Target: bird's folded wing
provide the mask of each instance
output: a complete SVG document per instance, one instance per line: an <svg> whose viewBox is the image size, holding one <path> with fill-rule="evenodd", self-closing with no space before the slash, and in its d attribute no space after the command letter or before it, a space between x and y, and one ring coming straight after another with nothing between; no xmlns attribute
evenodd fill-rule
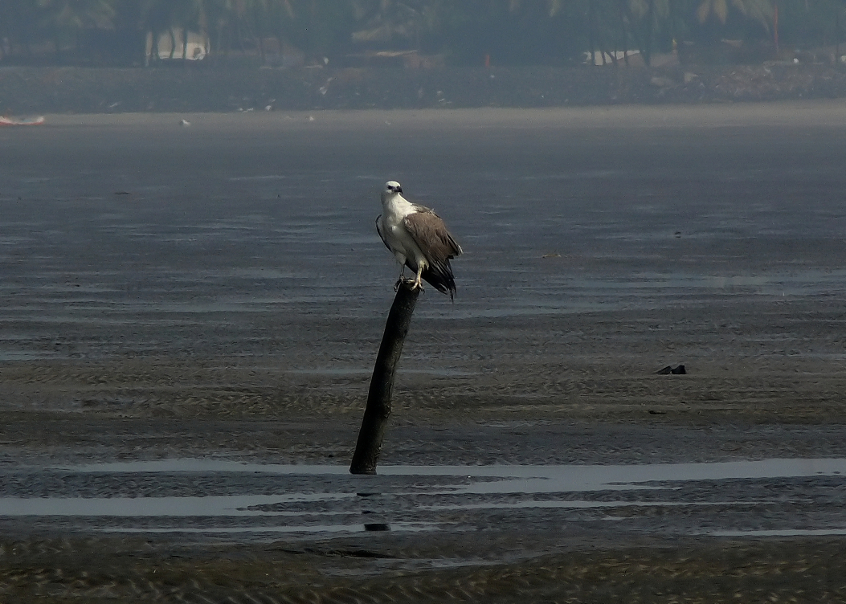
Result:
<svg viewBox="0 0 846 604"><path fill-rule="evenodd" d="M404 218L404 224L407 231L421 250L432 263L443 262L461 254L462 250L448 231L444 222L434 211L427 209L410 214Z"/></svg>
<svg viewBox="0 0 846 604"><path fill-rule="evenodd" d="M381 221L382 215L379 215L376 219L376 226L377 232L386 247L391 251L393 251L391 247L385 237L382 231L382 226Z"/></svg>

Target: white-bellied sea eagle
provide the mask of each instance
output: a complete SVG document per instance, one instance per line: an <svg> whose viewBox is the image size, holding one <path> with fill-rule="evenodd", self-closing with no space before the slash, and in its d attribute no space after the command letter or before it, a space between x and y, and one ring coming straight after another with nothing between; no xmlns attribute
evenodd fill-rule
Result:
<svg viewBox="0 0 846 604"><path fill-rule="evenodd" d="M397 181L387 181L381 195L383 212L376 220L377 231L385 245L394 255L401 266L401 271L398 284L403 280L405 265L417 274L411 287L422 289L421 279L425 280L439 291L453 298L456 288L453 272L449 261L463 252L447 229L445 223L432 209L409 202L402 195L402 187Z"/></svg>

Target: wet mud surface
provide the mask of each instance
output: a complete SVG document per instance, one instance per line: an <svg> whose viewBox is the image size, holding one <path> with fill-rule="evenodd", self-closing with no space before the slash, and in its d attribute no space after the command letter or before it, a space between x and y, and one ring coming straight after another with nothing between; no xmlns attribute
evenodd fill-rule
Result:
<svg viewBox="0 0 846 604"><path fill-rule="evenodd" d="M0 596L5 601L512 601L518 597L544 601L842 601L846 455L843 394L846 225L843 208L846 107L831 102L731 107L218 115L174 116L49 116L45 127L0 130L0 411ZM467 253L454 262L459 291L454 304L430 288L421 296L404 351L378 477L354 477L346 474L397 269L375 233L379 187L389 178L442 215ZM685 375L657 375L658 369L685 364Z"/></svg>

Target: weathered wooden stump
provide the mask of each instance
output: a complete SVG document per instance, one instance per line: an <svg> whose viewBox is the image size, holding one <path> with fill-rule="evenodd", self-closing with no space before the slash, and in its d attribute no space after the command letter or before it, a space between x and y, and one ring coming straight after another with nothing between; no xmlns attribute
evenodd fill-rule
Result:
<svg viewBox="0 0 846 604"><path fill-rule="evenodd" d="M350 469L351 474L375 474L384 434L391 411L391 401L395 372L401 355L403 344L409 329L412 316L420 291L411 287L410 282L403 280L399 284L395 298L390 310L372 376L364 415Z"/></svg>

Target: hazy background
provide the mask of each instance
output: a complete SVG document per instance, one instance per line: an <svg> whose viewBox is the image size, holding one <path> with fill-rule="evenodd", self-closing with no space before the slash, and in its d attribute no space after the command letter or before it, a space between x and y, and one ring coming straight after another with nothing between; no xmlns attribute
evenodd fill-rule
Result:
<svg viewBox="0 0 846 604"><path fill-rule="evenodd" d="M440 0L123 0L4 0L0 6L0 63L9 64L142 65L145 61L145 39L149 33L159 37L184 28L204 38L210 61L298 65L347 65L372 59L377 51L414 51L450 66L481 65L487 60L496 65L566 65L584 62L584 52L638 50L649 64L654 54L678 52L698 61L725 63L776 59L789 53L831 46L835 54L842 35L845 4L842 0L567 0L471 0L459 2ZM167 59L182 57L184 48L176 47ZM389 61L389 55L375 60Z"/></svg>
<svg viewBox="0 0 846 604"><path fill-rule="evenodd" d="M577 0L523 1L255 0L4 0L0 5L0 114L167 112L213 112L376 108L547 107L646 103L695 103L846 97L846 50L841 48L846 4L840 0Z"/></svg>

